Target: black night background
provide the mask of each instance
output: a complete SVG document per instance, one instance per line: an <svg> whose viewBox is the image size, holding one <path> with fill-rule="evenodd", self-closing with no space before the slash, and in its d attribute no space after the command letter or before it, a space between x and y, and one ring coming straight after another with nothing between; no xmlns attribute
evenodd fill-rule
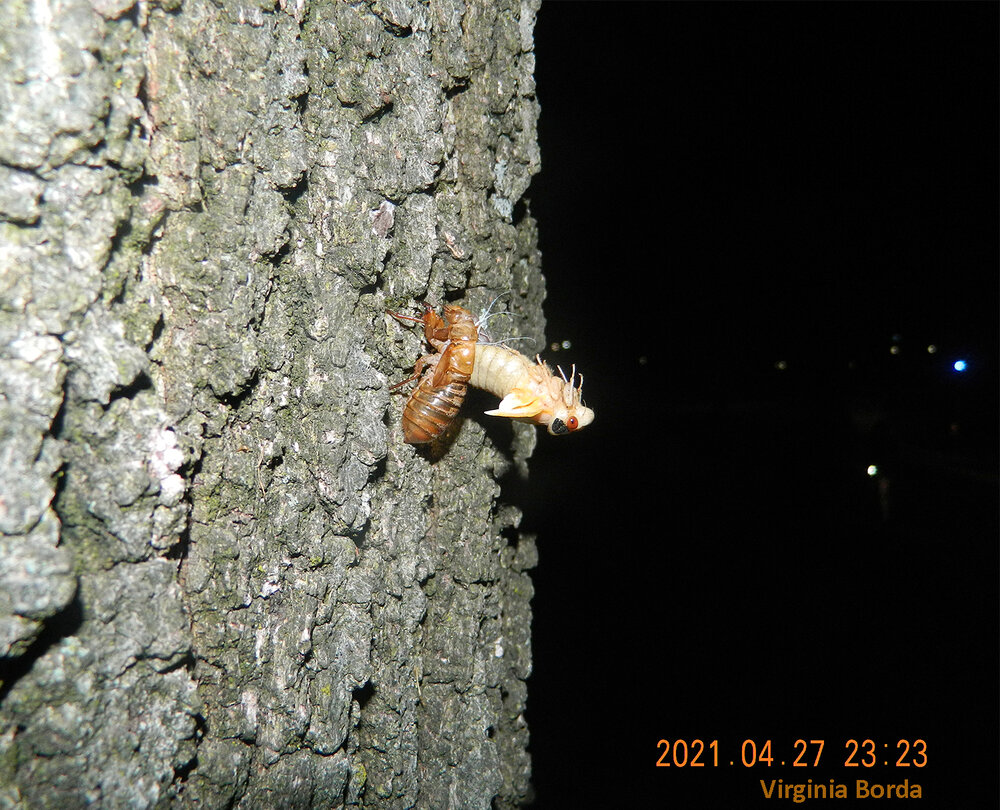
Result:
<svg viewBox="0 0 1000 810"><path fill-rule="evenodd" d="M504 492L526 512L521 530L539 535L529 712L537 807L751 807L765 804L759 781L921 783L921 807L970 807L997 795L998 639L997 359L998 335L998 6L994 3L848 4L544 3L535 34L543 170L527 192L544 254L549 344L570 343L545 357L584 372L584 399L598 414L593 426L569 439L541 435L527 482L509 475ZM658 740L720 740L720 768L657 768ZM880 750L877 768L844 768L846 740L874 739ZM775 764L747 769L738 763L743 739L773 740ZM820 768L791 768L798 738L827 740ZM927 741L927 767L896 768L899 739Z"/></svg>

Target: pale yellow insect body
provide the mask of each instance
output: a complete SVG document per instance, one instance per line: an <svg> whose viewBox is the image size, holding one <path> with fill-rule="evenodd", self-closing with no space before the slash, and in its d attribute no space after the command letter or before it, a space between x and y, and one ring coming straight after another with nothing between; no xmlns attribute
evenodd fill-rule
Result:
<svg viewBox="0 0 1000 810"><path fill-rule="evenodd" d="M594 420L594 411L582 403L582 374L578 386L574 385L575 365L568 380L560 367L558 376L539 358L534 362L524 355L505 346L479 343L476 347L475 363L469 384L490 392L501 398L498 408L486 411L487 415L521 419L545 426L551 435L565 435L588 425Z"/></svg>

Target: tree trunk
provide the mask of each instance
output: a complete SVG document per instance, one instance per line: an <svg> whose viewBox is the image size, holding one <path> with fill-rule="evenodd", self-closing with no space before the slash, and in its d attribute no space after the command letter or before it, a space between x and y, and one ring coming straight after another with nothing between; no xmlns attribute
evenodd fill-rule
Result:
<svg viewBox="0 0 1000 810"><path fill-rule="evenodd" d="M458 301L476 311L508 291L514 331L541 339L543 286L534 223L518 204L538 166L531 34L538 0L211 3L207 0L67 0L57 6L38 0L6 9L0 79L0 448L0 807L244 807L503 808L523 802L531 775L524 722L534 541L516 532L520 513L499 501L498 477L530 456L535 429L463 416L449 440L428 452L403 444L399 421L405 397L389 395L422 351L420 334L385 315L386 308L416 313L416 301Z"/></svg>

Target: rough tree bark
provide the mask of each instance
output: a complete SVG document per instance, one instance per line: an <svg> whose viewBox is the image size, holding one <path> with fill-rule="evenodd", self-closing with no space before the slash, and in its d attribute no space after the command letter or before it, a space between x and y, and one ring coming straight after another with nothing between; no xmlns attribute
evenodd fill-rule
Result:
<svg viewBox="0 0 1000 810"><path fill-rule="evenodd" d="M517 532L518 511L500 501L497 477L531 455L534 429L465 418L444 453L426 453L402 444L399 423L404 398L391 396L387 385L405 376L420 351L419 336L383 314L422 301L457 300L475 310L508 290L518 333L541 338L543 287L534 224L518 203L538 165L531 33L538 0L372 0L357 2L163 0L34 0L6 7L0 47L0 479L0 807L434 807L512 807L527 795L530 769L524 723L534 540Z"/></svg>

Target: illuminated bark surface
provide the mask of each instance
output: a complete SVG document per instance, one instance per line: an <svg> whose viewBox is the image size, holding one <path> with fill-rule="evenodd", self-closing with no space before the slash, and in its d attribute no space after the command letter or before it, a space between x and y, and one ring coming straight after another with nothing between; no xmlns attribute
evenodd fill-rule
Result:
<svg viewBox="0 0 1000 810"><path fill-rule="evenodd" d="M416 301L456 300L476 311L505 291L517 321L499 327L541 339L543 286L534 222L519 203L538 166L532 44L536 1L251 3L71 1L11 6L0 41L0 428L0 807L150 807L194 803L204 807L513 807L525 799L530 775L524 723L534 540L518 533L519 511L501 502L498 476L527 462L535 429L463 417L443 453L404 446L398 421L405 399L388 393L421 353L420 336L383 314L386 307L413 312Z"/></svg>

